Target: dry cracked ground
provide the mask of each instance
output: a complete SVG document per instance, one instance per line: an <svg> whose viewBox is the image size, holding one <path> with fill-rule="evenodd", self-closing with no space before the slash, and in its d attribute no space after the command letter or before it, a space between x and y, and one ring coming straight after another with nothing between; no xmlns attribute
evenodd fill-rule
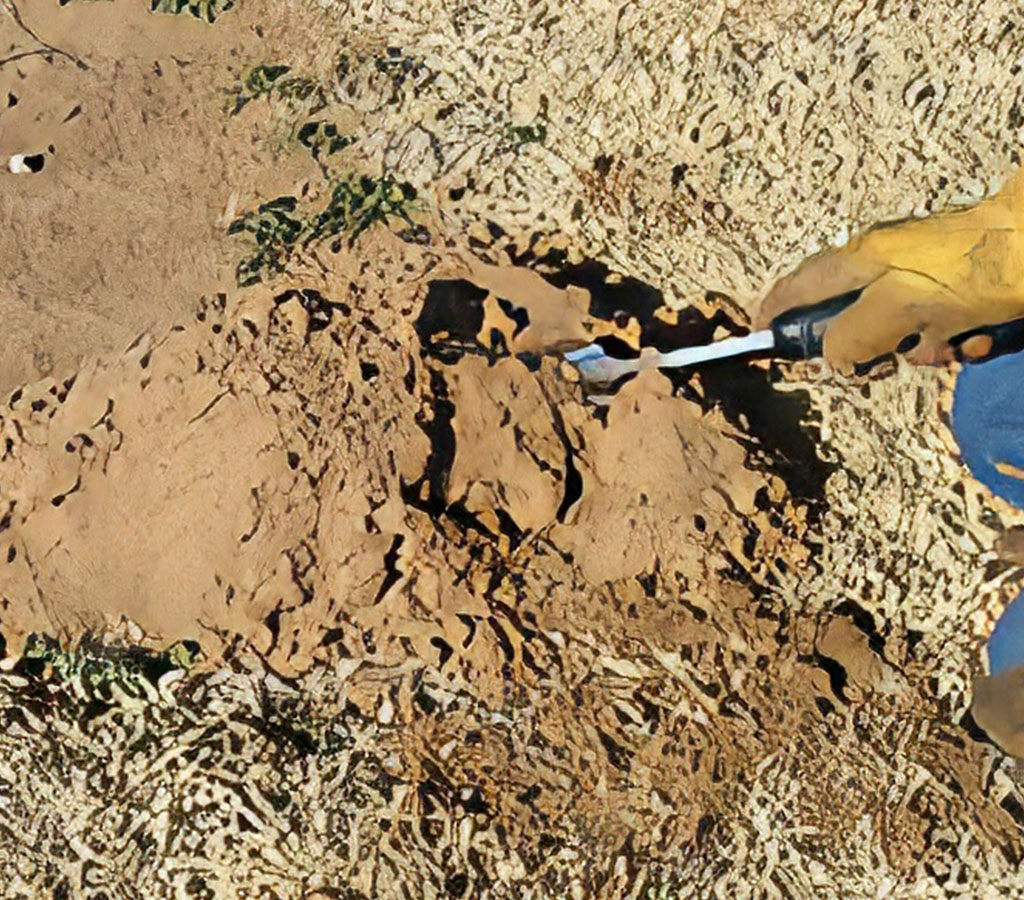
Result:
<svg viewBox="0 0 1024 900"><path fill-rule="evenodd" d="M1010 2L554 2L550 0L290 0L4 0L0 68L0 155L24 154L26 171L0 178L3 256L0 436L0 894L12 898L862 898L1019 896L1024 802L1017 765L993 747L967 714L985 635L1022 577L992 549L1021 515L992 498L961 466L947 429L952 372L896 367L845 380L815 363L726 362L697 373L643 373L603 406L589 403L556 352L593 338L667 347L744 331L766 287L810 252L874 222L949 208L994 190L1019 161L1024 16Z"/></svg>

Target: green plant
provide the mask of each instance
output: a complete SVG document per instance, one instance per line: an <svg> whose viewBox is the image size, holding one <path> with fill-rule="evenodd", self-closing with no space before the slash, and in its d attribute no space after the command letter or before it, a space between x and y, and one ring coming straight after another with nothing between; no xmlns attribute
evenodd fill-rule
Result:
<svg viewBox="0 0 1024 900"><path fill-rule="evenodd" d="M326 104L326 98L322 88L310 78L304 76L288 75L292 68L287 65L264 65L255 66L234 90L235 102L231 114L236 115L251 101L263 96L268 96L288 100L306 101L312 98L314 109L322 109Z"/></svg>
<svg viewBox="0 0 1024 900"><path fill-rule="evenodd" d="M547 134L547 130L546 125L542 122L538 122L534 124L519 126L509 126L508 131L508 138L513 145L513 148L517 148L525 144L532 143L542 143L546 140Z"/></svg>
<svg viewBox="0 0 1024 900"><path fill-rule="evenodd" d="M386 177L378 179L363 176L339 182L335 185L326 208L312 220L309 234L304 242L304 247L315 241L335 236L345 231L351 231L350 244L361 234L376 222L386 223L391 217L397 217L410 226L414 224L409 214L411 204L416 200L417 194L412 185Z"/></svg>
<svg viewBox="0 0 1024 900"><path fill-rule="evenodd" d="M327 203L321 211L304 219L295 216L298 203L295 197L283 196L262 204L255 212L243 214L230 224L228 234L247 234L255 244L255 254L240 262L235 270L238 286L249 286L284 272L297 247L305 250L318 243L347 233L350 247L364 231L376 223L389 224L394 218L405 224L414 238L418 239L422 229L418 230L410 214L417 207L417 192L412 185L388 177L378 178L350 176L335 183Z"/></svg>
<svg viewBox="0 0 1024 900"><path fill-rule="evenodd" d="M249 234L256 245L256 252L252 257L240 263L236 271L236 280L240 286L247 286L263 280L269 274L283 273L296 242L303 230L303 222L289 215L295 211L297 204L296 197L282 196L262 204L255 213L247 213L234 220L227 229L229 234Z"/></svg>
<svg viewBox="0 0 1024 900"><path fill-rule="evenodd" d="M198 19L213 23L218 16L226 12L234 6L236 0L150 0L150 8L151 12L174 14L180 14L187 13Z"/></svg>
<svg viewBox="0 0 1024 900"><path fill-rule="evenodd" d="M323 156L331 155L351 145L355 141L355 137L339 134L336 124L317 120L312 120L305 123L298 131L297 138L300 143L309 149L315 159L319 159Z"/></svg>
<svg viewBox="0 0 1024 900"><path fill-rule="evenodd" d="M26 675L70 687L84 699L111 704L117 702L117 694L132 697L156 697L155 685L161 676L172 670L189 670L199 656L199 646L191 641L182 641L161 652L150 651L139 647L106 645L87 636L74 646L65 647L48 635L31 634L17 670Z"/></svg>

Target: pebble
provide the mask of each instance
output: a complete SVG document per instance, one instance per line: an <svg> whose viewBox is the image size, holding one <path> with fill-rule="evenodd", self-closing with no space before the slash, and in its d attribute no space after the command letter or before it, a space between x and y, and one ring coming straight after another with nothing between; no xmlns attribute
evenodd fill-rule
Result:
<svg viewBox="0 0 1024 900"><path fill-rule="evenodd" d="M14 174L34 174L40 172L44 166L45 162L44 156L40 154L28 155L20 153L11 156L8 161L8 170Z"/></svg>
<svg viewBox="0 0 1024 900"><path fill-rule="evenodd" d="M443 761L447 761L451 755L458 743L456 739L452 739L442 746L439 752L439 758Z"/></svg>

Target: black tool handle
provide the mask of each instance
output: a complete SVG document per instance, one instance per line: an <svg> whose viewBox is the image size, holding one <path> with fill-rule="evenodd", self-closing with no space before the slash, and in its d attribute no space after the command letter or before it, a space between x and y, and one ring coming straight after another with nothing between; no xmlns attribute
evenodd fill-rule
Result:
<svg viewBox="0 0 1024 900"><path fill-rule="evenodd" d="M786 359L807 359L822 356L824 335L828 322L855 302L863 289L857 289L810 306L798 307L782 313L773 320L770 325L775 341L774 356Z"/></svg>
<svg viewBox="0 0 1024 900"><path fill-rule="evenodd" d="M980 327L966 331L951 338L949 342L952 346L958 361L971 363L988 361L999 356L1024 351L1024 318L1019 318L1004 323ZM982 357L964 358L961 347L969 338L983 335L990 337L992 341L991 349Z"/></svg>
<svg viewBox="0 0 1024 900"><path fill-rule="evenodd" d="M855 302L862 292L861 288L809 306L793 308L777 316L770 325L775 341L774 356L786 359L809 359L823 355L824 334L830 321ZM954 336L949 342L958 361L971 363L988 361L997 357L1024 350L1024 317L1001 323L974 328ZM972 337L987 335L993 342L985 356L965 358L961 349L964 343ZM857 367L864 372L880 360L872 360Z"/></svg>

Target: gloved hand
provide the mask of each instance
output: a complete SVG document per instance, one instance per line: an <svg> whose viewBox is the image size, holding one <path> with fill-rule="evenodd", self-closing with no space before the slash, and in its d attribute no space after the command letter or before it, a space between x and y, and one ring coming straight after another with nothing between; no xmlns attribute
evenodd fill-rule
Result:
<svg viewBox="0 0 1024 900"><path fill-rule="evenodd" d="M970 208L871 228L842 248L826 251L808 260L773 286L760 307L758 327L765 327L776 316L793 307L807 306L858 288L864 289L857 301L828 323L824 341L824 357L842 370L904 348L909 359L919 363L937 363L953 358L948 339L971 329L1024 317L1024 173L1022 169L995 195ZM965 358L985 357L991 344L986 336L975 336L960 347Z"/></svg>

